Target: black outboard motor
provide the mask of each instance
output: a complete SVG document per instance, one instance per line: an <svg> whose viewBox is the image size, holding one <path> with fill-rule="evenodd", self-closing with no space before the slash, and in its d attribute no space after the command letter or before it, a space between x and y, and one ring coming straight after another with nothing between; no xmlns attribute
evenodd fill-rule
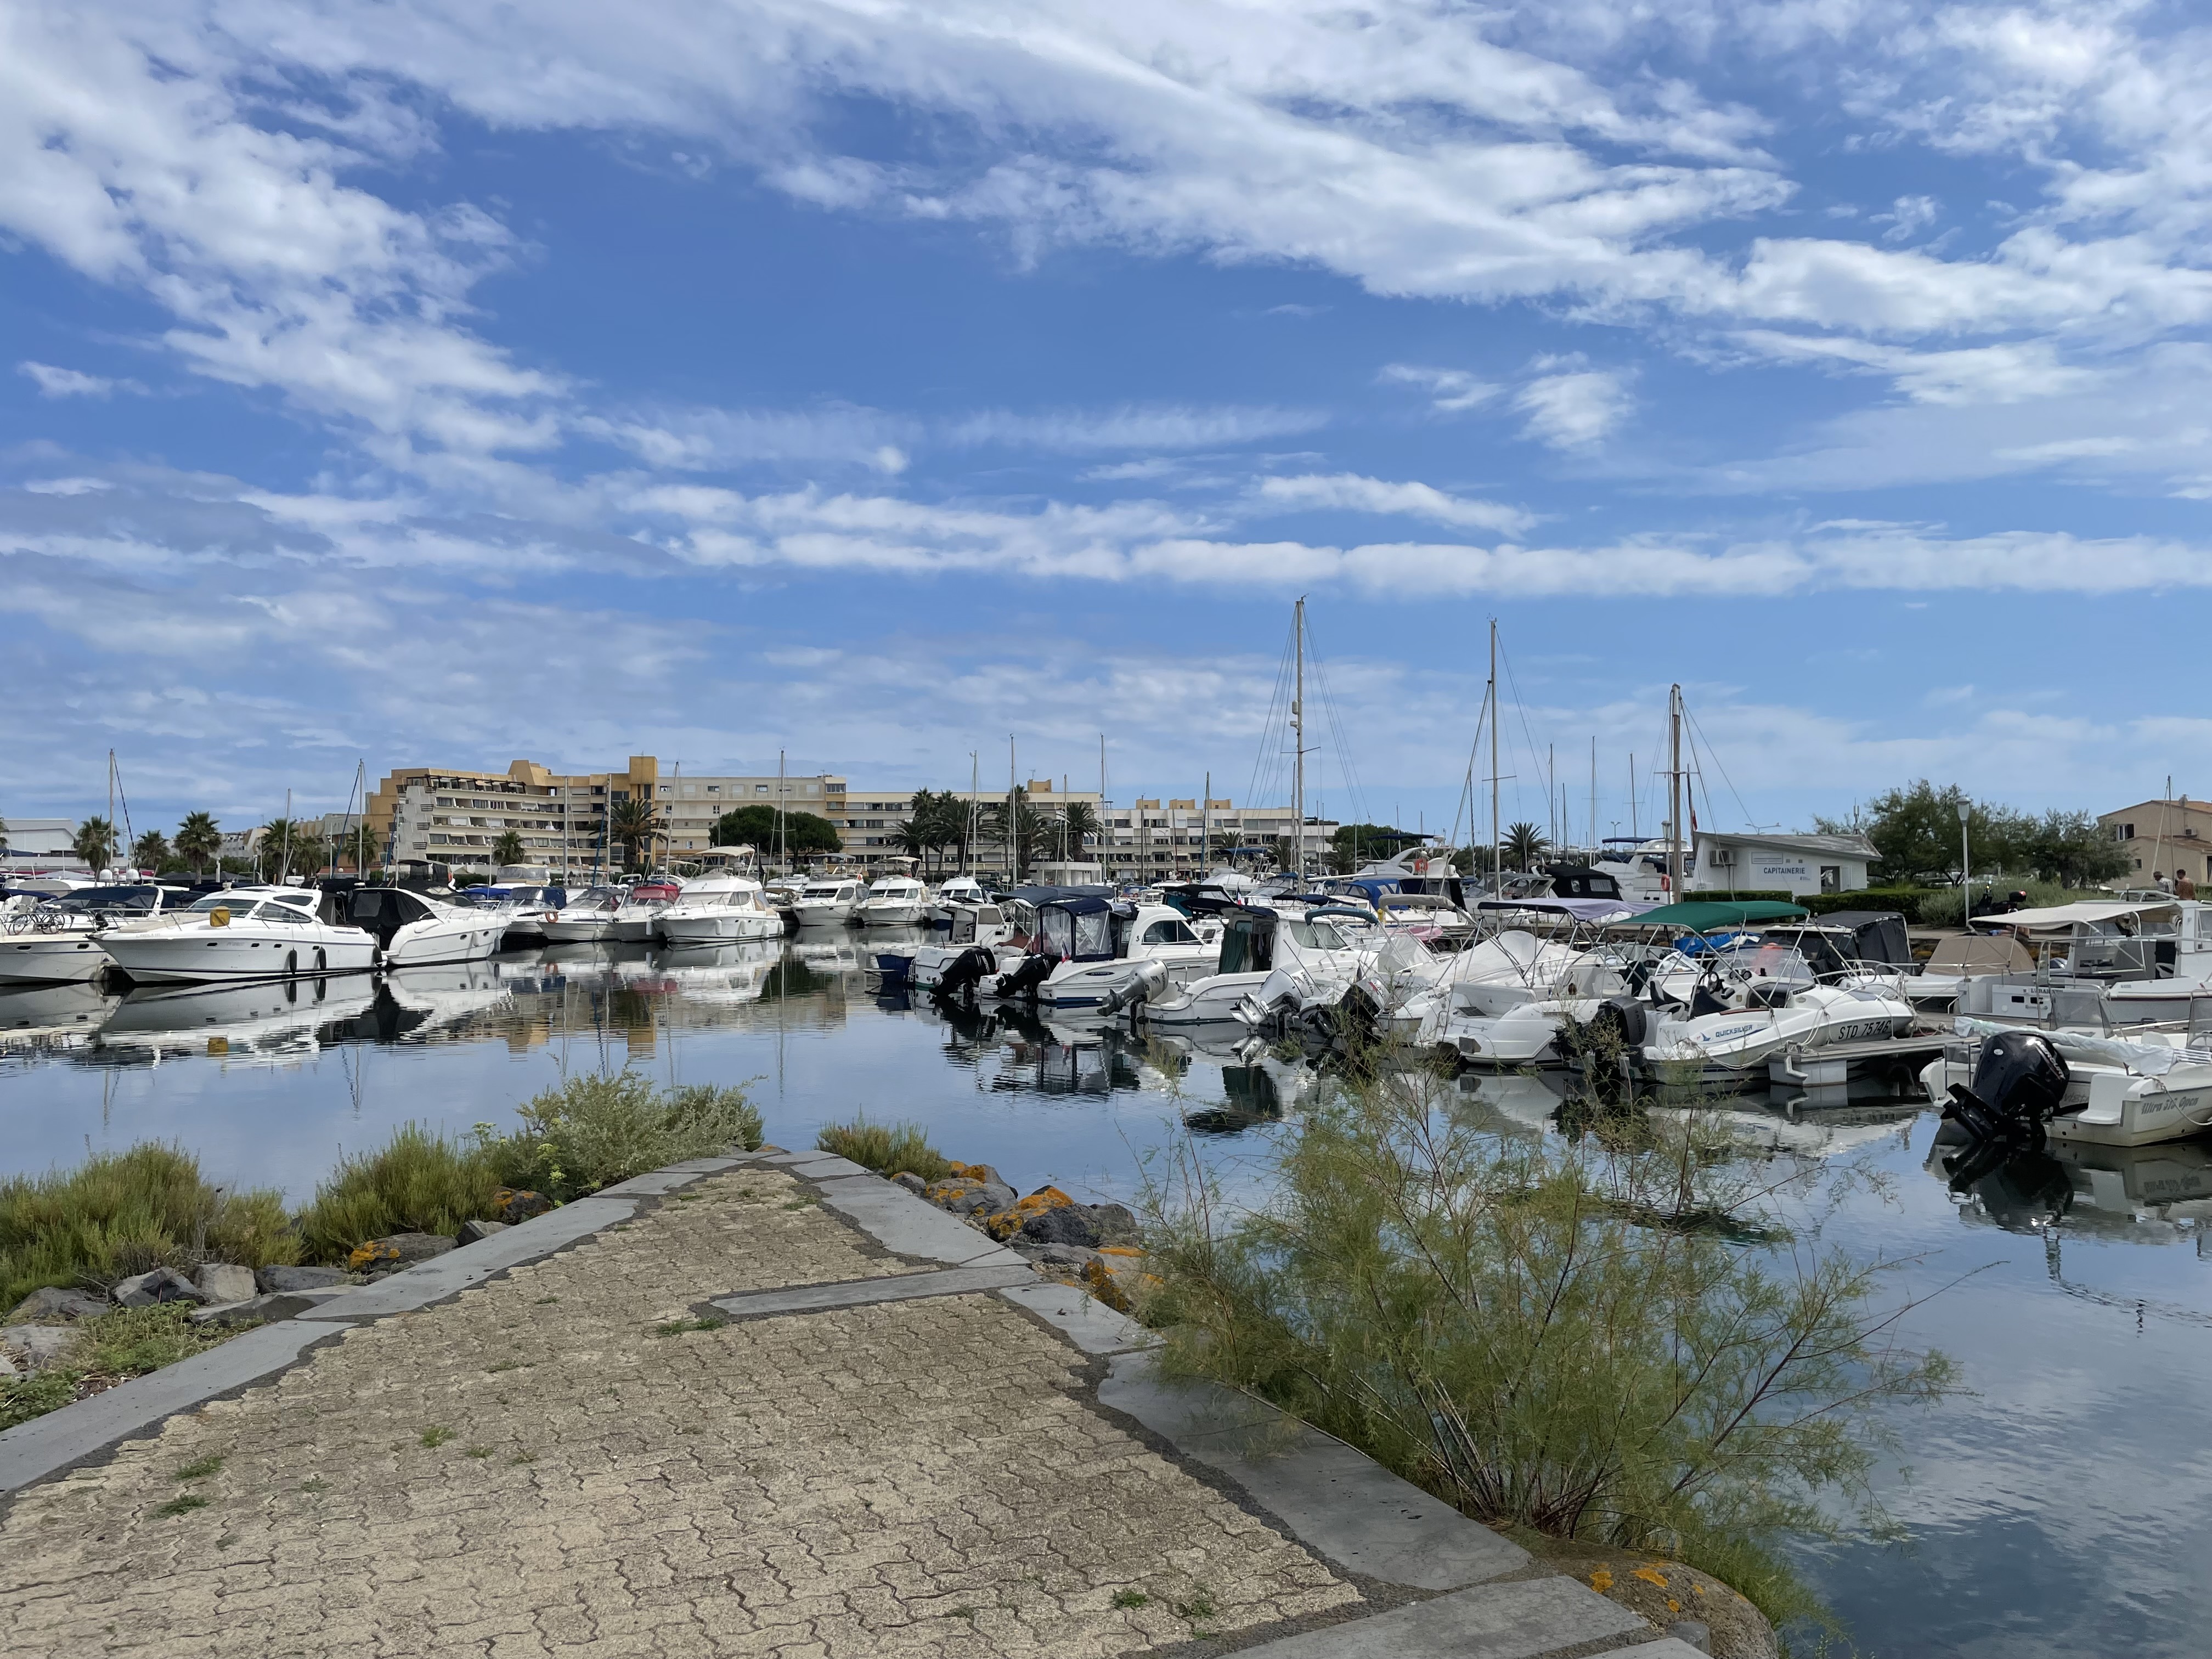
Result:
<svg viewBox="0 0 2212 1659"><path fill-rule="evenodd" d="M2033 1031L2008 1030L1987 1038L1978 1054L1972 1085L1952 1085L1943 1115L1960 1124L1976 1146L2033 1150L2044 1146L2045 1121L2072 1109L2063 1103L2070 1072L2050 1038Z"/></svg>
<svg viewBox="0 0 2212 1659"><path fill-rule="evenodd" d="M1014 969L1002 975L998 982L997 995L1008 998L1034 997L1037 988L1048 977L1056 964L1056 958L1042 954L1033 954L1024 957Z"/></svg>
<svg viewBox="0 0 2212 1659"><path fill-rule="evenodd" d="M947 967L933 989L933 995L949 1000L971 994L985 975L997 971L995 954L988 947L975 945L966 950Z"/></svg>

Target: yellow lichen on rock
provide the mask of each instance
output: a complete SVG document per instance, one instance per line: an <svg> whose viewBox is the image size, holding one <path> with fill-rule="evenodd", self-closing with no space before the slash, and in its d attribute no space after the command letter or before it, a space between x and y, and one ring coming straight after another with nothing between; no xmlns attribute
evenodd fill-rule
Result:
<svg viewBox="0 0 2212 1659"><path fill-rule="evenodd" d="M397 1262L400 1258L400 1253L396 1247L380 1241L370 1241L359 1246L349 1255L347 1265L351 1272L364 1272L386 1262Z"/></svg>
<svg viewBox="0 0 2212 1659"><path fill-rule="evenodd" d="M1047 1187L1018 1200L1008 1209L987 1218L984 1224L992 1237L1002 1241L1013 1237L1030 1219L1054 1209L1071 1206L1073 1201L1070 1196L1054 1187Z"/></svg>
<svg viewBox="0 0 2212 1659"><path fill-rule="evenodd" d="M1130 1312L1137 1297L1158 1288L1161 1281L1139 1266L1143 1253L1118 1249L1110 1256L1104 1251L1084 1265L1082 1278L1085 1288L1116 1311Z"/></svg>
<svg viewBox="0 0 2212 1659"><path fill-rule="evenodd" d="M1630 1576L1656 1586L1662 1589L1668 1588L1668 1579L1652 1565L1646 1565L1633 1571Z"/></svg>
<svg viewBox="0 0 2212 1659"><path fill-rule="evenodd" d="M1599 1567L1591 1573L1589 1582L1593 1589L1601 1595L1611 1589L1614 1581L1612 1573L1604 1567Z"/></svg>

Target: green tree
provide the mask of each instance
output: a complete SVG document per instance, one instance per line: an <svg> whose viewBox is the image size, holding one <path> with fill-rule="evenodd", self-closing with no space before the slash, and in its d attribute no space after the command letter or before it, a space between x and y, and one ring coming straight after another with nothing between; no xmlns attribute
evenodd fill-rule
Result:
<svg viewBox="0 0 2212 1659"><path fill-rule="evenodd" d="M182 821L173 845L178 855L191 863L195 870L204 873L210 863L216 859L221 851L222 836L216 822L204 811L189 813Z"/></svg>
<svg viewBox="0 0 2212 1659"><path fill-rule="evenodd" d="M1955 784L1939 788L1925 779L1887 791L1846 819L1815 818L1815 828L1824 834L1863 834L1878 855L1869 873L1874 885L1956 880L1960 872L1961 836L1958 809L1966 794ZM1966 830L1975 867L1991 871L2021 867L2022 842L2032 834L2034 823L2008 807L1976 801L1970 804Z"/></svg>
<svg viewBox="0 0 2212 1659"><path fill-rule="evenodd" d="M1400 832L1393 827L1365 823L1342 824L1332 836L1326 854L1332 869L1340 873L1348 873L1372 860L1393 855L1404 842Z"/></svg>
<svg viewBox="0 0 2212 1659"><path fill-rule="evenodd" d="M1053 838L1063 861L1080 860L1085 853L1086 844L1103 836L1103 824L1097 810L1086 801L1072 801L1061 808L1053 827Z"/></svg>
<svg viewBox="0 0 2212 1659"><path fill-rule="evenodd" d="M1044 815L1030 802L1026 789L1017 788L1014 793L1012 833L1009 835L1008 807L1005 802L997 802L984 810L984 834L999 843L1003 852L1011 842L1015 857L1014 878L1018 880L1022 873L1036 862L1048 846L1048 827Z"/></svg>
<svg viewBox="0 0 2212 1659"><path fill-rule="evenodd" d="M263 880L276 880L286 875L307 875L320 871L327 860L327 846L316 827L279 817L263 825L254 854Z"/></svg>
<svg viewBox="0 0 2212 1659"><path fill-rule="evenodd" d="M149 830L137 836L131 846L131 859L133 865L141 869L156 872L171 858L172 850L165 837L157 830Z"/></svg>
<svg viewBox="0 0 2212 1659"><path fill-rule="evenodd" d="M1532 872L1551 848L1549 840L1533 822L1522 821L1510 825L1503 845L1504 858L1510 867L1526 872Z"/></svg>
<svg viewBox="0 0 2212 1659"><path fill-rule="evenodd" d="M511 829L501 833L494 842L489 851L494 866L524 864L528 855L520 834Z"/></svg>
<svg viewBox="0 0 2212 1659"><path fill-rule="evenodd" d="M750 845L765 855L775 847L775 811L772 805L753 804L726 811L716 821L712 839L717 846ZM836 826L828 819L811 813L787 810L783 815L783 845L793 854L836 851L842 845Z"/></svg>
<svg viewBox="0 0 2212 1659"><path fill-rule="evenodd" d="M2023 863L2037 875L2069 888L2084 888L2119 877L2128 871L2129 860L2111 833L2087 811L2051 809L2019 835L2012 854L2014 864Z"/></svg>
<svg viewBox="0 0 2212 1659"><path fill-rule="evenodd" d="M665 837L665 825L657 805L649 799L634 795L614 800L610 811L610 833L613 841L627 851L629 867L641 869L649 866L653 847Z"/></svg>
<svg viewBox="0 0 2212 1659"><path fill-rule="evenodd" d="M950 790L935 792L922 789L914 798L913 821L928 845L938 852L940 870L948 850L957 850L963 867L968 855L971 815L969 804Z"/></svg>
<svg viewBox="0 0 2212 1659"><path fill-rule="evenodd" d="M104 817L94 817L85 819L72 836L71 848L73 853L95 872L106 869L112 864L120 842L114 825Z"/></svg>

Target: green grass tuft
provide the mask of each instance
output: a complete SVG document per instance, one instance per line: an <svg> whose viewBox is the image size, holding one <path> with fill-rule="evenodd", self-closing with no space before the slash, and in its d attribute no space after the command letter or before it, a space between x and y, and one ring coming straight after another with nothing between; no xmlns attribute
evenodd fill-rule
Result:
<svg viewBox="0 0 2212 1659"><path fill-rule="evenodd" d="M257 1267L299 1261L300 1243L288 1230L280 1194L271 1191L223 1192L203 1179L196 1158L173 1146L143 1142L122 1153L98 1153L70 1170L0 1179L0 1317L39 1287L103 1284L159 1266L188 1267L207 1259Z"/></svg>
<svg viewBox="0 0 2212 1659"><path fill-rule="evenodd" d="M158 1516L172 1517L183 1515L208 1506L210 1500L204 1497L193 1493L185 1493L156 1507L152 1512Z"/></svg>
<svg viewBox="0 0 2212 1659"><path fill-rule="evenodd" d="M453 1429L441 1425L433 1425L424 1430L420 1436L420 1444L425 1448L434 1449L450 1442L458 1437L457 1432Z"/></svg>
<svg viewBox="0 0 2212 1659"><path fill-rule="evenodd" d="M404 1231L452 1236L468 1219L490 1216L495 1192L502 1183L479 1146L447 1139L416 1123L399 1126L385 1146L373 1152L344 1157L331 1176L318 1187L313 1201L301 1216L301 1232L308 1254L318 1261L341 1262L364 1241Z"/></svg>
<svg viewBox="0 0 2212 1659"><path fill-rule="evenodd" d="M659 1337L669 1338L696 1331L708 1331L723 1328L730 1322L722 1318L709 1316L679 1319L657 1325L655 1334Z"/></svg>
<svg viewBox="0 0 2212 1659"><path fill-rule="evenodd" d="M834 1124L823 1128L817 1137L817 1149L841 1156L885 1177L908 1171L929 1182L942 1179L951 1173L950 1161L928 1144L925 1126L913 1122L893 1124L872 1122L863 1114L847 1124Z"/></svg>
<svg viewBox="0 0 2212 1659"><path fill-rule="evenodd" d="M1152 1599L1146 1593L1132 1589L1117 1591L1111 1600L1112 1607L1120 1610L1129 1610L1146 1606Z"/></svg>
<svg viewBox="0 0 2212 1659"><path fill-rule="evenodd" d="M220 1472L226 1461L222 1455L210 1455L179 1466L173 1477L179 1481L191 1481L208 1478Z"/></svg>
<svg viewBox="0 0 2212 1659"><path fill-rule="evenodd" d="M763 1135L762 1116L741 1088L700 1085L665 1091L636 1072L628 1070L574 1077L535 1097L519 1109L523 1127L505 1137L480 1133L480 1148L503 1185L528 1188L563 1201L672 1164L740 1150L757 1149Z"/></svg>

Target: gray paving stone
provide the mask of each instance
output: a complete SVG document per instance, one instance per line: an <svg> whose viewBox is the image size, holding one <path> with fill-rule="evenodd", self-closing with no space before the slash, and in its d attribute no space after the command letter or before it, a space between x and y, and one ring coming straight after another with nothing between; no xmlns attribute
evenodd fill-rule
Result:
<svg viewBox="0 0 2212 1659"><path fill-rule="evenodd" d="M1468 1589L1242 1650L1243 1659L1530 1659L1592 1641L1650 1630L1643 1619L1570 1579L1555 1577ZM1695 1651L1679 1643L1638 1645L1626 1650L1639 1659L1675 1659Z"/></svg>
<svg viewBox="0 0 2212 1659"><path fill-rule="evenodd" d="M191 1358L0 1432L0 1494L17 1490L122 1439L143 1432L173 1413L292 1365L307 1346L330 1334L330 1328L295 1319L264 1326Z"/></svg>
<svg viewBox="0 0 2212 1659"><path fill-rule="evenodd" d="M1264 1402L1215 1385L1171 1386L1154 1377L1149 1355L1126 1354L1114 1359L1099 1394L1101 1404L1126 1413L1166 1438L1185 1455L1229 1476L1310 1548L1349 1570L1409 1588L1449 1591L1527 1569L1528 1553L1329 1436L1289 1419Z"/></svg>
<svg viewBox="0 0 2212 1659"><path fill-rule="evenodd" d="M861 1176L873 1176L872 1170L834 1153L815 1152L789 1154L774 1160L803 1178L817 1180L842 1178Z"/></svg>
<svg viewBox="0 0 2212 1659"><path fill-rule="evenodd" d="M999 1291L1000 1296L1053 1326L1085 1353L1097 1356L1116 1354L1157 1345L1158 1335L1080 1290L1064 1284L1040 1281Z"/></svg>
<svg viewBox="0 0 2212 1659"><path fill-rule="evenodd" d="M634 1199L596 1196L582 1199L512 1226L493 1237L455 1249L301 1314L301 1322L349 1321L415 1310L479 1283L502 1271L545 1255L637 1213Z"/></svg>
<svg viewBox="0 0 2212 1659"><path fill-rule="evenodd" d="M949 1295L970 1294L1033 1280L1034 1275L1024 1264L1012 1268L989 1264L831 1284L791 1287L714 1298L711 1305L738 1318L787 1315Z"/></svg>
<svg viewBox="0 0 2212 1659"><path fill-rule="evenodd" d="M1592 1659L1705 1659L1706 1650L1697 1648L1678 1638L1669 1637L1660 1640L1610 1650L1596 1656Z"/></svg>
<svg viewBox="0 0 2212 1659"><path fill-rule="evenodd" d="M824 1206L847 1218L884 1248L899 1255L951 1266L1024 1264L1021 1255L992 1242L988 1236L891 1183L871 1176L822 1181L817 1187Z"/></svg>

